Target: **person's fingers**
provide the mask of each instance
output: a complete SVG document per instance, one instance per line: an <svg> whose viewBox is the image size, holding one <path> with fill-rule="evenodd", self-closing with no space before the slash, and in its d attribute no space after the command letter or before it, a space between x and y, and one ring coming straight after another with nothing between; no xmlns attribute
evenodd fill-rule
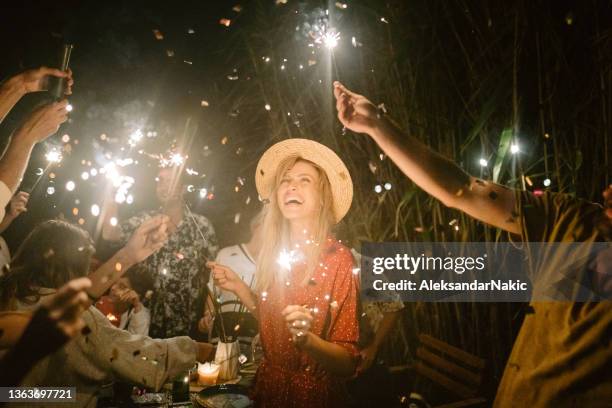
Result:
<svg viewBox="0 0 612 408"><path fill-rule="evenodd" d="M288 323L293 324L299 324L295 322L300 322L300 324L309 324L312 319L312 318L309 314L299 311L295 311L285 316L285 319Z"/></svg>
<svg viewBox="0 0 612 408"><path fill-rule="evenodd" d="M351 91L338 81L337 81L335 82L334 83L335 89L339 89L337 90L341 93L344 93L350 97L355 97L359 94L357 94Z"/></svg>
<svg viewBox="0 0 612 408"><path fill-rule="evenodd" d="M80 334L85 326L85 323L83 319L79 318L74 319L69 321L63 321L58 323L58 326L63 333L68 337L72 338Z"/></svg>
<svg viewBox="0 0 612 408"><path fill-rule="evenodd" d="M83 277L72 280L67 283L54 295L50 297L49 305L48 306L52 308L54 307L58 307L67 302L71 298L75 296L75 294L85 290L91 287L92 283L90 279L86 277Z"/></svg>
<svg viewBox="0 0 612 408"><path fill-rule="evenodd" d="M297 312L306 314L310 317L310 313L308 309L303 306L297 305L290 305L286 307L285 307L281 313L281 315L285 316L285 317L293 313Z"/></svg>
<svg viewBox="0 0 612 408"><path fill-rule="evenodd" d="M45 67L47 66L43 66L38 69L36 75L40 78L44 77L45 75L49 75L57 77L63 78L68 76L68 73L65 72L55 68Z"/></svg>
<svg viewBox="0 0 612 408"><path fill-rule="evenodd" d="M152 232L157 229L162 225L164 221L161 216L155 216L147 219L138 227L134 234L135 235L137 234L142 235L146 235Z"/></svg>
<svg viewBox="0 0 612 408"><path fill-rule="evenodd" d="M68 101L67 99L63 99L63 100L55 102L51 105L52 109L59 111L66 110L67 104L68 106Z"/></svg>
<svg viewBox="0 0 612 408"><path fill-rule="evenodd" d="M83 311L88 300L87 294L83 291L79 291L72 296L66 299L60 304L54 307L49 310L49 317L54 320L58 321L63 320L69 320L78 315Z"/></svg>
<svg viewBox="0 0 612 408"><path fill-rule="evenodd" d="M19 191L17 194L18 197L22 197L26 199L29 199L30 195L30 194L24 191Z"/></svg>

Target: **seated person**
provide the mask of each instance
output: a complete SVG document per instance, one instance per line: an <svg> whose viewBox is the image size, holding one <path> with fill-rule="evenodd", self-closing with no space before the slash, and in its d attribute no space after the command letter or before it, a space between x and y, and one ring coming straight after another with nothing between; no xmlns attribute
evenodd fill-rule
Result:
<svg viewBox="0 0 612 408"><path fill-rule="evenodd" d="M133 334L148 335L150 323L150 310L142 304L147 297L147 293L153 290L154 284L152 279L143 266L137 265L129 269L124 276L112 285L108 295L104 296L96 303L96 307L105 315L114 326L127 331Z"/></svg>
<svg viewBox="0 0 612 408"><path fill-rule="evenodd" d="M190 369L198 361L204 361L212 357L213 348L210 344L198 343L187 337L178 337L166 339L153 339L140 335L135 335L115 327L92 305L81 315L87 327L84 333L35 365L22 382L20 386L76 387L76 407L96 407L97 395L104 384L117 379L158 390L166 382ZM0 308L7 310L31 310L68 281L87 274L93 249L89 235L78 227L59 220L45 221L36 227L23 242L16 254L9 273L0 279ZM89 275L94 285L88 292L92 297L105 290L94 287L105 282L110 285L120 272L143 260L160 247L167 237L164 228L166 220L162 217L156 217L144 222L135 232L123 248L95 272Z"/></svg>

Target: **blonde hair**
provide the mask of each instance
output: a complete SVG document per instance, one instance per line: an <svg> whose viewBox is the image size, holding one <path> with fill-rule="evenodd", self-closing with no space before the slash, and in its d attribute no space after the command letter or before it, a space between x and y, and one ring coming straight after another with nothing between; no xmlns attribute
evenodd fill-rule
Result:
<svg viewBox="0 0 612 408"><path fill-rule="evenodd" d="M306 285L310 280L319 262L322 250L334 224L333 203L333 198L329 181L325 172L321 167L314 163L297 156L291 156L281 162L275 175L275 184L270 194L263 222L263 235L262 240L263 244L257 260L255 289L257 294L267 290L274 284L278 283L279 267L277 261L281 251L290 249L290 232L289 221L284 218L280 209L277 199L277 191L286 172L292 168L299 161L307 163L316 168L319 175L318 191L321 202L316 218L311 238L315 244L307 247L304 254L306 258L306 274L301 284Z"/></svg>

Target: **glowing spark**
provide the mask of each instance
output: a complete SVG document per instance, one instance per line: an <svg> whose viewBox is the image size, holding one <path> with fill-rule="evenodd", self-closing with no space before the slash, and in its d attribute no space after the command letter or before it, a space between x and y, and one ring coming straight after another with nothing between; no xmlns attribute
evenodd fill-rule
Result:
<svg viewBox="0 0 612 408"><path fill-rule="evenodd" d="M486 159L482 158L479 161L480 166L484 167L488 166L488 161Z"/></svg>
<svg viewBox="0 0 612 408"><path fill-rule="evenodd" d="M100 208L97 204L93 204L95 205L92 205L91 210L92 215L97 217L98 216L100 215Z"/></svg>
<svg viewBox="0 0 612 408"><path fill-rule="evenodd" d="M543 181L543 185L546 187L550 186L551 184L551 180L548 178L547 178Z"/></svg>
<svg viewBox="0 0 612 408"><path fill-rule="evenodd" d="M271 105L269 104L265 104L265 109L266 111L270 111L271 109Z"/></svg>
<svg viewBox="0 0 612 408"><path fill-rule="evenodd" d="M340 33L329 32L324 35L323 39L323 43L328 49L332 49L336 47L338 44L340 37Z"/></svg>
<svg viewBox="0 0 612 408"><path fill-rule="evenodd" d="M67 112L69 112L73 111L73 105L69 104L68 104L65 109L66 109Z"/></svg>
<svg viewBox="0 0 612 408"><path fill-rule="evenodd" d="M64 134L62 137L62 142L67 143L70 141L70 136L68 134Z"/></svg>
<svg viewBox="0 0 612 408"><path fill-rule="evenodd" d="M386 190L388 191L391 190L392 186L391 183L388 182L384 184L385 191Z"/></svg>
<svg viewBox="0 0 612 408"><path fill-rule="evenodd" d="M520 150L518 144L514 143L513 143L510 148L510 152L513 154L517 154Z"/></svg>
<svg viewBox="0 0 612 408"><path fill-rule="evenodd" d="M206 197L208 193L206 188L202 188L201 190L200 188L199 195L201 199L202 197L202 199Z"/></svg>
<svg viewBox="0 0 612 408"><path fill-rule="evenodd" d="M128 144L133 147L140 141L141 141L144 136L144 135L141 130L142 129L136 129L129 137Z"/></svg>
<svg viewBox="0 0 612 408"><path fill-rule="evenodd" d="M52 186L51 186L47 188L47 194L49 195L53 195L55 192L55 188Z"/></svg>
<svg viewBox="0 0 612 408"><path fill-rule="evenodd" d="M110 221L109 221L111 226L117 226L118 222L118 219L115 217L111 217Z"/></svg>
<svg viewBox="0 0 612 408"><path fill-rule="evenodd" d="M57 163L61 162L62 158L61 152L55 149L50 150L52 151L47 152L45 156L47 161L51 163Z"/></svg>
<svg viewBox="0 0 612 408"><path fill-rule="evenodd" d="M76 186L74 182L75 181L68 181L65 186L67 191L72 191L74 190Z"/></svg>
<svg viewBox="0 0 612 408"><path fill-rule="evenodd" d="M84 180L88 180L89 176L90 176L88 172L84 172L81 174L81 178Z"/></svg>
<svg viewBox="0 0 612 408"><path fill-rule="evenodd" d="M375 185L374 190L377 193L381 193L383 188L382 187L381 185Z"/></svg>
<svg viewBox="0 0 612 408"><path fill-rule="evenodd" d="M90 171L90 175L93 177L97 176L98 172L98 170L94 168L93 167Z"/></svg>
<svg viewBox="0 0 612 408"><path fill-rule="evenodd" d="M170 161L172 165L179 166L183 164L184 163L184 159L181 154L177 153L173 153L170 157Z"/></svg>

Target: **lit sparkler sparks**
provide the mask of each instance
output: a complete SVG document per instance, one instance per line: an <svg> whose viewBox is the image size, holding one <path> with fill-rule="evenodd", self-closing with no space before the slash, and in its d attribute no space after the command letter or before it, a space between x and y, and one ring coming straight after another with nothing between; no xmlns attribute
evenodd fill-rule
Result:
<svg viewBox="0 0 612 408"><path fill-rule="evenodd" d="M62 158L62 155L60 151L54 148L45 154L45 156L46 160L50 163L57 163L61 162Z"/></svg>

